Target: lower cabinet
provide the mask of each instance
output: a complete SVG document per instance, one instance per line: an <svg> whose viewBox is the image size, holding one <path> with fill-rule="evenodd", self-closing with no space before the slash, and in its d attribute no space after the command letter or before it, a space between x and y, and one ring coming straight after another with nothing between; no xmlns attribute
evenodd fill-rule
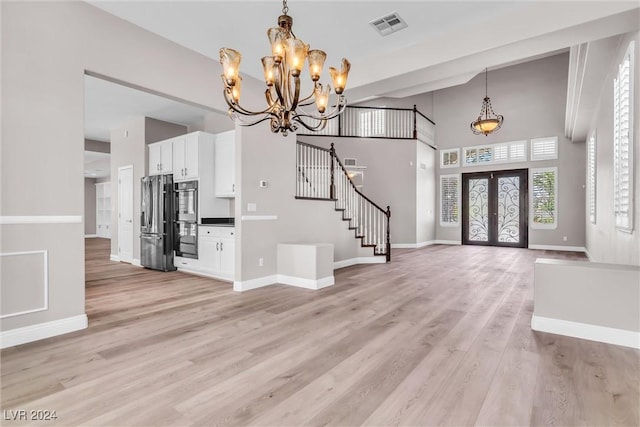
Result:
<svg viewBox="0 0 640 427"><path fill-rule="evenodd" d="M185 271L225 280L234 281L235 257L235 229L232 227L200 226L198 228L198 260L187 260L176 256L175 266Z"/></svg>

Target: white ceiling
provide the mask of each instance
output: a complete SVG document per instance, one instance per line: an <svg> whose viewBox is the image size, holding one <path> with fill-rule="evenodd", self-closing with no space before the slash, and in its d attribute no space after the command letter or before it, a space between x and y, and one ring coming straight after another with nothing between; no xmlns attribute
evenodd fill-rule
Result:
<svg viewBox="0 0 640 427"><path fill-rule="evenodd" d="M110 176L110 154L106 153L89 151L84 152L85 163L84 176L88 178L102 178Z"/></svg>
<svg viewBox="0 0 640 427"><path fill-rule="evenodd" d="M561 51L572 46L638 29L638 1L480 1L334 1L292 0L288 2L290 16L294 18L294 33L313 47L325 50L328 55L326 66L337 66L341 56L353 62L346 93L350 103L378 97L406 97L465 83L487 67L491 69L530 60ZM270 53L265 30L274 25L282 7L281 1L268 0L258 1L91 1L90 3L112 14L204 55L217 60L220 47L233 47L243 53L242 72L262 80L260 58ZM185 125L196 124L209 112L87 76L86 93L86 136L93 139L109 141L109 129L120 124L130 117L142 115ZM409 24L407 28L383 38L368 24L372 20L395 11Z"/></svg>

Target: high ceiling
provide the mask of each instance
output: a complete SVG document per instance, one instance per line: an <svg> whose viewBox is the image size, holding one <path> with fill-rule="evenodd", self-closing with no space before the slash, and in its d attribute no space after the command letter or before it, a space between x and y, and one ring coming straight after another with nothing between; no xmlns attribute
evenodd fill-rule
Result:
<svg viewBox="0 0 640 427"><path fill-rule="evenodd" d="M331 1L289 0L289 15L294 17L294 33L314 48L324 49L329 54L325 67L338 65L340 58L346 57L353 62L346 93L350 103L380 97L405 97L466 83L486 67L493 69L546 56L583 43L638 29L638 1L450 1ZM274 26L282 7L281 1L268 0L258 1L91 1L94 6L172 41L216 60L220 47L233 47L243 53L242 72L262 81L260 58L270 53L265 29ZM111 83L87 77L86 137L108 141L109 129L122 123L124 117L141 115L188 125L198 123L209 112ZM383 37L368 22L396 12L408 24L407 28ZM212 73L220 74L220 69L212 69Z"/></svg>

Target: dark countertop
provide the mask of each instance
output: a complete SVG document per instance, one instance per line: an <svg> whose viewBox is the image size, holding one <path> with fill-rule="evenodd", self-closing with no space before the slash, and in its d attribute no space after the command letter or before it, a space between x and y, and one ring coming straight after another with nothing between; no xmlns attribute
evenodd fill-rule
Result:
<svg viewBox="0 0 640 427"><path fill-rule="evenodd" d="M235 218L231 217L218 217L216 218L201 218L199 225L208 226L222 226L231 227L235 226Z"/></svg>

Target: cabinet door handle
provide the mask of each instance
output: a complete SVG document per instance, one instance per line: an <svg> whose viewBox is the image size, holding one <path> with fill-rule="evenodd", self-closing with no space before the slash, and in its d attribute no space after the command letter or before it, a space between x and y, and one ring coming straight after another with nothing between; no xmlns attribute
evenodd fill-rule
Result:
<svg viewBox="0 0 640 427"><path fill-rule="evenodd" d="M223 242L220 242L220 249L222 252L223 248Z"/></svg>
<svg viewBox="0 0 640 427"><path fill-rule="evenodd" d="M235 184L232 184L232 192L235 192Z"/></svg>
<svg viewBox="0 0 640 427"><path fill-rule="evenodd" d="M184 168L185 177L187 174L187 168Z"/></svg>
<svg viewBox="0 0 640 427"><path fill-rule="evenodd" d="M219 242L216 242L216 251L220 250L219 249Z"/></svg>

